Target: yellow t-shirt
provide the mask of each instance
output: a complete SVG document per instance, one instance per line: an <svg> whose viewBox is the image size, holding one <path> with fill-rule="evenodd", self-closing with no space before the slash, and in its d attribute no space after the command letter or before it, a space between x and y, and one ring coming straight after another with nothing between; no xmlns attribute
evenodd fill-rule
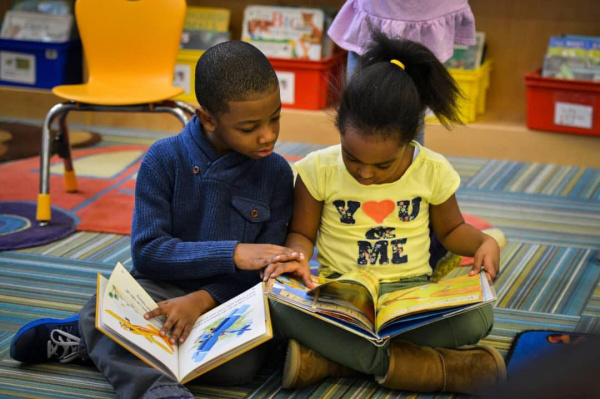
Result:
<svg viewBox="0 0 600 399"><path fill-rule="evenodd" d="M368 186L361 185L346 170L342 159L341 146L337 145L313 152L296 163L298 173L312 196L324 204L317 241L319 272L323 275L348 272L358 267L369 267L383 283L414 276L431 274L432 270L429 264L429 204L442 204L459 188L460 178L447 159L413 141L412 145L419 146L418 154L403 176L395 182Z"/></svg>

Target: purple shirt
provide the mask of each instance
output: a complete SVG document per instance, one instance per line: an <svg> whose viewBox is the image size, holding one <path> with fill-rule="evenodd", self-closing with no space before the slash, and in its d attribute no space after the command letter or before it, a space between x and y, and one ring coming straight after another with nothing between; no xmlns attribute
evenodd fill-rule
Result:
<svg viewBox="0 0 600 399"><path fill-rule="evenodd" d="M362 49L370 40L370 25L380 30L389 37L401 37L421 43L427 47L437 56L440 61L444 62L453 55L453 44L470 45L475 45L475 21L467 0L348 0L342 7L332 24L328 32L333 41L346 50L362 54Z"/></svg>

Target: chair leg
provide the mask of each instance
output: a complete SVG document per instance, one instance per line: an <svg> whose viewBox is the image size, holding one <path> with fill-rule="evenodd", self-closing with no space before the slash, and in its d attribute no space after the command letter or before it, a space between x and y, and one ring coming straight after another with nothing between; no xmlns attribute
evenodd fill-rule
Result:
<svg viewBox="0 0 600 399"><path fill-rule="evenodd" d="M78 186L72 160L71 153L67 123L66 122L67 112L63 112L59 118L59 130L54 142L56 146L56 151L63 160L64 168L64 187L67 192L78 192Z"/></svg>
<svg viewBox="0 0 600 399"><path fill-rule="evenodd" d="M51 203L49 190L50 178L50 159L52 154L51 135L51 125L56 117L73 109L76 109L76 105L72 103L62 103L54 106L48 113L45 118L42 130L42 135L40 161L40 187L37 202L36 218L41 226L47 225L51 220Z"/></svg>

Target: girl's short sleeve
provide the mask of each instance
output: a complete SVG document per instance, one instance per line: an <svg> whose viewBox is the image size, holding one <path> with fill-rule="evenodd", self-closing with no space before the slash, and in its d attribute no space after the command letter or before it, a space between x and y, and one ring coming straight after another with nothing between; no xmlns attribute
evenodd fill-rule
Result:
<svg viewBox="0 0 600 399"><path fill-rule="evenodd" d="M326 178L319 151L317 151L309 154L301 160L296 162L294 166L306 187L315 200L319 201L323 201L325 197L325 180Z"/></svg>
<svg viewBox="0 0 600 399"><path fill-rule="evenodd" d="M458 189L460 185L460 177L458 173L449 162L446 158L442 158L437 165L435 184L430 203L433 205L438 205L443 203L451 197Z"/></svg>

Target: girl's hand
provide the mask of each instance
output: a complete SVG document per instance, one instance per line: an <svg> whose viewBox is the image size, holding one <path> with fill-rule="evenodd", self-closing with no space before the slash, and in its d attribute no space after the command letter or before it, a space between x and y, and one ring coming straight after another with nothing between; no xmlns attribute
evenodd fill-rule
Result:
<svg viewBox="0 0 600 399"><path fill-rule="evenodd" d="M469 275L472 276L482 271L486 272L489 281L492 282L497 278L499 271L499 265L500 249L495 239L487 235L485 240L477 250L474 256L474 263Z"/></svg>
<svg viewBox="0 0 600 399"><path fill-rule="evenodd" d="M182 343L186 340L196 320L204 313L217 306L217 303L211 295L206 291L197 291L187 295L159 302L157 308L145 314L143 318L148 319L160 316L166 316L166 321L159 333L164 338L170 330L171 334L169 340L171 344Z"/></svg>
<svg viewBox="0 0 600 399"><path fill-rule="evenodd" d="M261 272L261 277L265 282L286 273L290 273L303 280L306 286L311 289L315 287L311 279L310 268L308 261L303 253L299 253L298 259L289 259L283 256L277 256L273 258L271 263Z"/></svg>
<svg viewBox="0 0 600 399"><path fill-rule="evenodd" d="M295 259L298 259L299 253L289 248L281 246L268 244L243 244L241 243L236 246L234 253L234 262L237 268L241 270L259 270L271 263L272 259L277 256L280 256L283 261Z"/></svg>

